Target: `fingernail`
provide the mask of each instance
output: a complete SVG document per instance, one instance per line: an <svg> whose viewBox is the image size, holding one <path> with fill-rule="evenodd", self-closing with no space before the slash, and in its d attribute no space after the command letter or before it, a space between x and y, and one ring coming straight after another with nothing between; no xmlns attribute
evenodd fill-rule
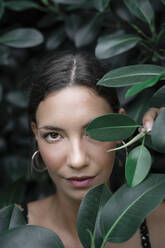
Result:
<svg viewBox="0 0 165 248"><path fill-rule="evenodd" d="M152 126L151 122L147 121L146 121L144 125L144 126L147 131L148 132L152 130Z"/></svg>

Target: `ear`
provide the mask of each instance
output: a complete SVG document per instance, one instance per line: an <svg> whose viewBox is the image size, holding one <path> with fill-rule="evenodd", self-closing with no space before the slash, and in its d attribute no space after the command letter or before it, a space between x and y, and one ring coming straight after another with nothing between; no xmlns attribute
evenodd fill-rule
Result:
<svg viewBox="0 0 165 248"><path fill-rule="evenodd" d="M32 131L34 135L36 140L38 140L38 131L37 126L35 122L31 122L31 125Z"/></svg>

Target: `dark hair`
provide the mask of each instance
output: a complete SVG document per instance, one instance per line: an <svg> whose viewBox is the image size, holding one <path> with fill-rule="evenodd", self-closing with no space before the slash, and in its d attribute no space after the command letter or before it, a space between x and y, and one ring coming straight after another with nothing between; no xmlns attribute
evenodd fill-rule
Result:
<svg viewBox="0 0 165 248"><path fill-rule="evenodd" d="M68 86L77 85L87 86L95 91L99 95L106 99L112 108L114 112L117 112L119 108L119 104L115 88L109 88L97 85L97 82L103 77L106 72L104 66L97 60L95 56L83 51L65 51L63 52L54 52L54 54L48 56L37 66L33 72L29 98L29 121L35 121L36 111L40 102L45 99L46 96L53 92L64 88Z"/></svg>

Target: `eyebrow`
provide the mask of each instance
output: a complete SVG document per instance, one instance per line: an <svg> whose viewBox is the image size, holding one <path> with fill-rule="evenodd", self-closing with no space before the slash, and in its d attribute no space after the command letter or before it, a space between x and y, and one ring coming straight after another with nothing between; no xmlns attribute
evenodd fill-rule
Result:
<svg viewBox="0 0 165 248"><path fill-rule="evenodd" d="M51 131L49 130L54 131L64 131L64 129L54 126L48 125L44 126L38 127L38 129L43 129L48 130ZM90 121L83 126L81 127L84 129L86 129L88 126L90 122Z"/></svg>

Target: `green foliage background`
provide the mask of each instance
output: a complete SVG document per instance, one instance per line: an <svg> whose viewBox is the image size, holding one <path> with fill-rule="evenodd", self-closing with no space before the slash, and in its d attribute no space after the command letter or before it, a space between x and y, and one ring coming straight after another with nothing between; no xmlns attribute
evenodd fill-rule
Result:
<svg viewBox="0 0 165 248"><path fill-rule="evenodd" d="M50 193L52 190L52 185L46 174L40 175L30 171L30 159L32 148L32 142L29 136L27 113L27 87L30 81L30 72L31 66L43 53L75 47L79 48L88 49L97 55L96 56L108 65L109 70L129 65L144 64L152 64L164 67L165 61L165 45L164 41L165 35L165 1L157 0L152 1L146 0L117 0L40 0L36 1L24 0L0 0L0 115L0 125L1 129L0 136L0 194L1 204L2 206L5 198L8 202L6 191L14 193L13 186L18 198L18 202L22 201L25 191L26 191L27 200L43 196L44 192ZM138 94L125 98L125 94L130 86L120 87L117 89L121 105L125 105L130 116L140 123L143 114L150 105L158 107L164 106L165 89L163 80L153 87L149 88ZM164 172L164 155L152 149L151 149L153 161L152 170L158 172ZM116 175L120 176L120 182L123 171L119 161L114 171L112 181L118 182ZM161 90L157 96L157 100L150 101L151 97L159 87ZM23 175L25 177L16 184L9 186ZM150 74L153 70L149 70Z"/></svg>

